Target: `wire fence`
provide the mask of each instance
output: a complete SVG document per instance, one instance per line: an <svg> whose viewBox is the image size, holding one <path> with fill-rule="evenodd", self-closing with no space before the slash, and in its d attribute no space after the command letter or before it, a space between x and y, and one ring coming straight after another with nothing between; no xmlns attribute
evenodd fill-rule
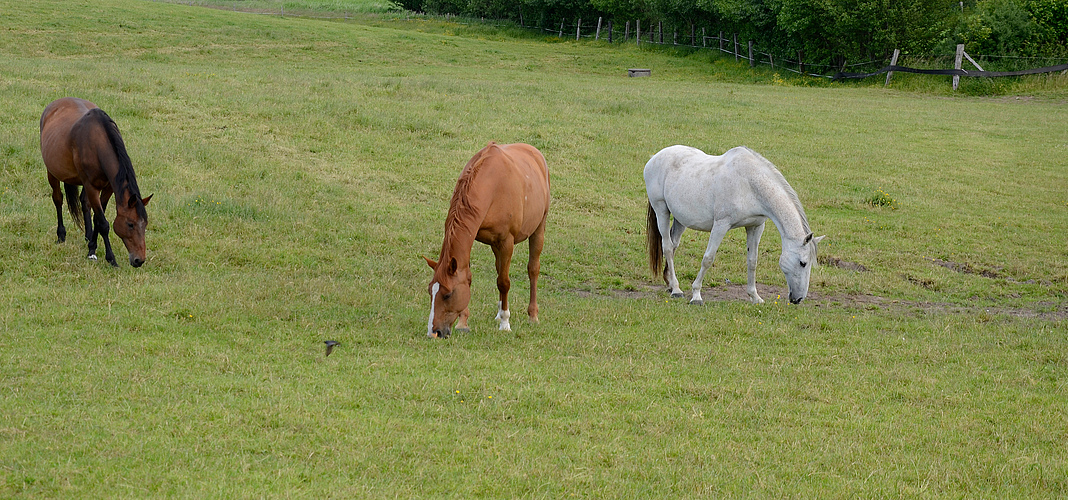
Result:
<svg viewBox="0 0 1068 500"><path fill-rule="evenodd" d="M946 69L954 60L956 54L901 54L898 60L877 59L837 64L816 63L804 61L802 53L788 53L758 46L752 40L740 40L737 34L690 25L688 32L681 33L676 29L665 30L663 22L625 21L621 24L600 17L595 20L562 19L559 25L549 25L543 17L535 24L526 24L521 13L518 22L481 18L473 18L447 14L441 16L406 12L395 15L406 20L436 18L462 25L492 26L497 28L516 27L564 39L603 41L607 43L645 45L713 51L733 57L738 61L747 61L751 67L762 66L810 77L831 79L864 78L890 72L900 72L981 77L1018 76L1029 74L1068 71L1068 57L1029 57L1009 55L977 55L968 57L977 66L991 64L999 71L970 71L959 68ZM312 11L285 9L284 5L276 9L240 9L237 4L223 5L218 2L199 0L153 0L162 2L184 4L263 15L319 19L354 20L353 13Z"/></svg>

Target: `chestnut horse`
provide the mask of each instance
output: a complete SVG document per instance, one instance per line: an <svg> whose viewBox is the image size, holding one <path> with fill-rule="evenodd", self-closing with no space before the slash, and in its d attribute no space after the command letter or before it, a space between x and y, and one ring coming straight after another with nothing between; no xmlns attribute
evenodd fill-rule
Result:
<svg viewBox="0 0 1068 500"><path fill-rule="evenodd" d="M90 101L71 97L55 100L45 108L40 121L41 152L47 171L58 220L57 243L65 241L66 233L61 209L63 198L59 185L63 183L71 216L78 223L84 222L89 259L96 260L97 236L102 236L106 251L106 260L113 266L117 266L108 235L109 225L104 213L112 193L116 197L114 233L121 238L129 253L129 263L139 268L146 260L145 230L147 225L146 207L151 197L141 198L134 171L117 126L107 114ZM84 186L79 197L77 188L78 184ZM90 207L94 218L89 217Z"/></svg>
<svg viewBox="0 0 1068 500"><path fill-rule="evenodd" d="M530 299L527 311L531 321L538 322L536 289L550 197L548 168L544 157L535 147L525 144L500 145L492 142L474 155L464 168L455 187L445 224L445 234L438 262L423 257L435 273L429 287L431 307L428 323L428 337L448 338L456 321L458 331L468 331L468 323L471 279L470 258L474 240L490 245L495 256L499 297L497 319L499 330L510 331L508 294L510 286L509 271L514 245L529 238L529 258L527 268L530 284Z"/></svg>

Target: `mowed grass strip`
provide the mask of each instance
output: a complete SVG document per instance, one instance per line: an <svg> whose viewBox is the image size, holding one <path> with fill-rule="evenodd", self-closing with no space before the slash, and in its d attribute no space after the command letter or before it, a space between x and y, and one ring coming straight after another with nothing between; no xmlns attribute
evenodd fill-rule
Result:
<svg viewBox="0 0 1068 500"><path fill-rule="evenodd" d="M953 496L1054 496L1067 494L1065 295L1068 290L1066 131L1065 100L941 98L876 89L725 84L717 76L732 63L642 50L467 34L446 22L279 18L159 3L97 1L4 3L0 44L0 239L0 281L0 496L64 497L225 496ZM810 303L718 301L697 308L669 299L646 268L642 166L653 152L678 142L716 153L744 143L775 162L800 195L816 232L828 235L824 260L862 265L867 271L827 264L814 270ZM429 272L419 255L436 256L454 180L467 159L490 140L532 143L549 159L554 199L541 279L541 324L524 320L526 246L518 247L513 274L514 334L493 331L496 296L490 252L476 246L472 332L438 343L425 338ZM37 123L44 104L68 94L93 100L117 120L150 204L149 261L141 270L89 262L78 231L56 246L54 213L37 144ZM729 235L706 282L714 292L729 291L745 280L744 236ZM761 248L760 284L784 291L777 232L769 226ZM692 281L708 236L687 231L678 261L681 281ZM652 67L653 78L627 79L629 67ZM342 342L328 359L322 342Z"/></svg>

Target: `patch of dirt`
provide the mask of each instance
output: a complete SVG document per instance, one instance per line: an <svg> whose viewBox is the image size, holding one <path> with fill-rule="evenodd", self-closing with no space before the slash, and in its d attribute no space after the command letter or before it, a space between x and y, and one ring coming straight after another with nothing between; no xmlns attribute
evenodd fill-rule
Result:
<svg viewBox="0 0 1068 500"><path fill-rule="evenodd" d="M936 313L967 313L1001 315L1022 318L1031 318L1054 321L1068 320L1068 303L1043 302L1035 304L1036 309L1004 307L970 307L938 302L899 300L864 294L823 294L810 289L808 296L799 307L860 309L889 309L907 313L912 312L923 314ZM634 290L605 290L601 291L575 290L575 294L580 297L608 297L625 300L658 300L689 301L689 289L684 287L684 298L670 298L665 286L646 284ZM745 302L749 300L744 284L728 283L702 288L702 298L706 302ZM766 303L784 302L789 290L757 283L758 292Z"/></svg>
<svg viewBox="0 0 1068 500"><path fill-rule="evenodd" d="M1037 282L1033 279L1022 281L1018 280L1006 274L1002 273L1003 267L996 267L992 269L977 269L966 263L958 263L935 258L927 258L925 259L939 266L959 273L979 276L992 279L1004 279L1009 282L1014 283L1018 283L1033 284ZM1050 285L1051 283L1044 281L1041 284Z"/></svg>
<svg viewBox="0 0 1068 500"><path fill-rule="evenodd" d="M869 269L860 264L843 260L832 256L821 256L817 259L819 264L836 267L857 272L868 272Z"/></svg>

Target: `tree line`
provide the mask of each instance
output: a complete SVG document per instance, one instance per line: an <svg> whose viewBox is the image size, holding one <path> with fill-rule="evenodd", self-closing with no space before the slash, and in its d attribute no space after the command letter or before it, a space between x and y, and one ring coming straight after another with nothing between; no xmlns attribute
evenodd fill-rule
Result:
<svg viewBox="0 0 1068 500"><path fill-rule="evenodd" d="M434 14L448 14L513 21L528 26L548 27L581 19L587 24L601 18L620 26L627 21L641 21L644 26L662 25L664 32L686 34L706 28L737 34L740 40L752 40L762 47L774 47L781 53L797 55L810 63L841 66L849 62L886 59L896 49L915 54L951 53L958 43L966 44L969 52L976 54L1018 56L1068 56L1068 0L620 0L399 0L406 10Z"/></svg>

